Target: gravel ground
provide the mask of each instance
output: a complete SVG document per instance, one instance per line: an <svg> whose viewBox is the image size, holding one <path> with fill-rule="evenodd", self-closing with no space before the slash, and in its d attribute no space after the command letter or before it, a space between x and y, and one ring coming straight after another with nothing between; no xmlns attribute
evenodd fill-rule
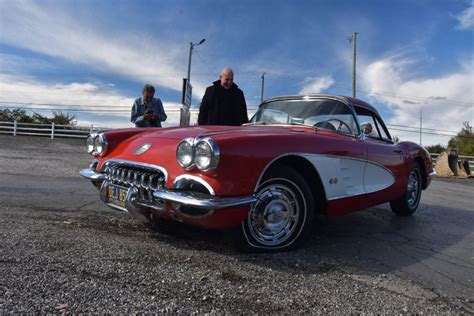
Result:
<svg viewBox="0 0 474 316"><path fill-rule="evenodd" d="M350 215L344 220L319 225L309 245L297 251L273 254L242 254L231 245L228 232L206 231L184 226L173 234L164 234L138 220L103 206L99 201L96 190L85 180L78 177L78 170L87 166L90 159L84 152L84 141L25 137L0 136L0 313L139 313L143 312L176 313L311 313L350 314L368 313L385 314L473 314L474 295L469 297L472 283L455 295L448 295L401 271L410 264L389 266L369 255L352 255L352 249L348 248L349 260L339 246L345 242L352 246L350 242L354 236L345 223L385 223L394 217L385 208L369 210ZM382 247L390 247L392 243L380 238ZM380 234L384 228L371 227ZM367 242L359 238L358 243Z"/></svg>

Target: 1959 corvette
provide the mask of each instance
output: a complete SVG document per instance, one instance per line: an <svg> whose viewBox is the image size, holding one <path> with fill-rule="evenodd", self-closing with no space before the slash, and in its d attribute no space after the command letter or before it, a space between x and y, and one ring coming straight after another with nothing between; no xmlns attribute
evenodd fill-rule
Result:
<svg viewBox="0 0 474 316"><path fill-rule="evenodd" d="M422 190L428 187L434 172L429 154L425 149L412 142L394 143L376 108L356 98L327 95L277 97L264 101L249 123L239 127L217 126L200 126L154 129L130 129L112 130L91 134L87 140L87 149L95 158L88 169L81 170L80 174L89 179L100 190L100 198L112 208L145 216L152 220L168 221L172 220L211 229L235 229L242 245L251 250L275 251L293 248L303 241L312 227L314 218L321 215L331 217L388 202L397 215L405 216L413 214L418 207Z"/></svg>

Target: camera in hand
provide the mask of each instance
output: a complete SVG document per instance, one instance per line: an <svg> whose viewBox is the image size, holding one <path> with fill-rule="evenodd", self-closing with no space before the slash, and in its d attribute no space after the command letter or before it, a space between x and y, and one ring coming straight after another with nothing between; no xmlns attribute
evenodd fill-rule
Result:
<svg viewBox="0 0 474 316"><path fill-rule="evenodd" d="M144 119L147 120L153 120L154 111L150 110L147 110L144 115Z"/></svg>

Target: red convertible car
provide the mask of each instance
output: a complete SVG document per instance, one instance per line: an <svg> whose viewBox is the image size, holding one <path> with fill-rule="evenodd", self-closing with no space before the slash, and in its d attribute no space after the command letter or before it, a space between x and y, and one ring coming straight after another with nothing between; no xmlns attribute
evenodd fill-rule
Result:
<svg viewBox="0 0 474 316"><path fill-rule="evenodd" d="M434 173L429 153L417 144L409 142L394 143L382 119L374 107L356 98L326 95L276 97L263 102L249 123L239 127L219 126L199 126L157 129L130 129L112 130L91 134L87 141L87 149L95 158L89 168L81 171L81 175L91 180L100 192L100 197L107 205L122 211L144 215L150 219L165 222L171 220L212 229L235 229L243 245L250 250L276 251L293 248L306 238L312 227L314 218L321 215L331 217L388 202L395 213L404 216L413 214L418 206L422 190L427 188Z"/></svg>

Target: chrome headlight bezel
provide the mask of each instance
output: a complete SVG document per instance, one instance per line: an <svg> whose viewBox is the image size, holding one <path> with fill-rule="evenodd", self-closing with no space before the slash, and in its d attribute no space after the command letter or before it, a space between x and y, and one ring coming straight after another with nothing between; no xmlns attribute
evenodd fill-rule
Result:
<svg viewBox="0 0 474 316"><path fill-rule="evenodd" d="M211 138L204 138L199 140L195 143L194 150L194 163L199 170L203 171L207 171L212 170L216 168L219 162L220 156L220 151L218 146L216 142ZM199 154L200 147L209 152L202 155L209 161L205 164L199 163L199 158L200 152Z"/></svg>
<svg viewBox="0 0 474 316"><path fill-rule="evenodd" d="M95 150L95 140L96 134L94 133L90 134L89 134L86 141L86 149L88 154L93 154L93 153Z"/></svg>
<svg viewBox="0 0 474 316"><path fill-rule="evenodd" d="M86 141L87 152L96 157L99 156L104 156L107 152L108 146L108 142L106 137L105 134L101 133L93 133L88 136L88 137Z"/></svg>
<svg viewBox="0 0 474 316"><path fill-rule="evenodd" d="M178 145L176 151L176 158L179 165L186 170L190 170L195 167L202 171L207 171L212 170L216 168L219 162L220 156L220 151L218 145L212 138L206 137L201 139L187 138L183 139ZM207 152L203 154L205 159L206 157L209 161L205 164L201 163L200 155L203 155L199 150L203 146ZM189 159L183 162L183 152L186 148Z"/></svg>
<svg viewBox="0 0 474 316"><path fill-rule="evenodd" d="M178 145L176 151L176 158L179 165L183 168L187 170L193 169L194 165L194 139L192 138L184 138ZM189 162L183 162L184 159L182 159L183 155L187 150L187 155L191 156L190 157Z"/></svg>
<svg viewBox="0 0 474 316"><path fill-rule="evenodd" d="M107 139L104 134L100 133L101 134L97 134L97 135L94 142L95 144L95 153L100 156L104 156L107 151L108 144ZM99 146L96 144L99 143Z"/></svg>

